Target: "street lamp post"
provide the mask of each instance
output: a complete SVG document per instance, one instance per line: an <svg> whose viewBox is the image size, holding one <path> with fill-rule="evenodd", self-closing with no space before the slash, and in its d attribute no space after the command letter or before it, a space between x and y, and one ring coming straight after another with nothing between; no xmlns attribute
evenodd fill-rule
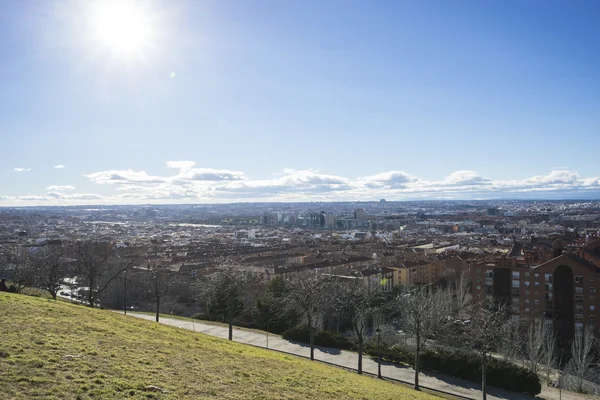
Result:
<svg viewBox="0 0 600 400"><path fill-rule="evenodd" d="M381 352L380 348L381 336L381 329L379 328L376 329L377 337L377 341L378 361L378 378L381 379L382 379L381 370Z"/></svg>
<svg viewBox="0 0 600 400"><path fill-rule="evenodd" d="M270 313L270 307L268 307L267 310L267 321L266 338L266 347L268 350L269 344L269 331Z"/></svg>
<svg viewBox="0 0 600 400"><path fill-rule="evenodd" d="M125 269L124 272L124 313L126 316L127 312L127 269Z"/></svg>

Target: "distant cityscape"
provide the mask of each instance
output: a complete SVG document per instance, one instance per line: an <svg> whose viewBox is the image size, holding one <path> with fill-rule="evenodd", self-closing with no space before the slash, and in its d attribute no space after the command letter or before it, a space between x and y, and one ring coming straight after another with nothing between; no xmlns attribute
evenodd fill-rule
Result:
<svg viewBox="0 0 600 400"><path fill-rule="evenodd" d="M377 202L315 203L269 203L217 205L32 207L34 208L0 208L0 244L39 247L49 243L89 240L111 242L124 258L143 267L151 253L152 262L176 274L193 278L210 275L223 258L234 257L240 265L250 269L266 280L307 270L318 270L327 274L360 278L368 284L384 282L389 289L401 285L427 284L468 274L474 299L502 298L512 305L513 318L544 318L566 341L573 336L574 329L586 326L599 335L600 297L596 293L600 279L600 201L448 201L392 202L383 199Z"/></svg>

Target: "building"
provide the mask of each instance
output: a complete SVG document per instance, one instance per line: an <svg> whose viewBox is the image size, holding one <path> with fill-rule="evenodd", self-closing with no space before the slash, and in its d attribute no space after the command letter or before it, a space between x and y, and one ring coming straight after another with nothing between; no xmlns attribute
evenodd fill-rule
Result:
<svg viewBox="0 0 600 400"><path fill-rule="evenodd" d="M525 319L533 321L544 320L548 326L552 326L561 343L567 343L572 339L576 329L591 329L595 335L600 336L599 324L600 318L600 297L597 293L600 283L600 267L595 260L600 261L600 239L579 248L563 250L562 254L548 260L538 257L539 263L535 262L536 258L531 253L525 252L520 244L516 243L508 254L492 262L487 262L474 265L471 270L472 288L475 299L483 302L492 300L510 305L514 320Z"/></svg>

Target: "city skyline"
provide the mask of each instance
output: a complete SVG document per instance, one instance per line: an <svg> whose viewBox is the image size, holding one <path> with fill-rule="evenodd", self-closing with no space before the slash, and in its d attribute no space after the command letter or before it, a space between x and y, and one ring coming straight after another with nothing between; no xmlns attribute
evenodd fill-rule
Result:
<svg viewBox="0 0 600 400"><path fill-rule="evenodd" d="M91 204L170 203L209 203L255 201L318 201L529 198L542 199L600 199L600 164L596 149L600 116L600 55L594 51L599 34L600 7L594 2L454 2L293 2L256 1L251 3L135 1L114 2L60 0L45 2L6 2L0 14L0 88L0 182L0 206Z"/></svg>

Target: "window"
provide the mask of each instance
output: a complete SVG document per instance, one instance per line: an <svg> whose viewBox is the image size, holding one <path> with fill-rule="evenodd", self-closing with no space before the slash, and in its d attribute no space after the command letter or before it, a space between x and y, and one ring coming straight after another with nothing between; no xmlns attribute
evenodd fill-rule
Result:
<svg viewBox="0 0 600 400"><path fill-rule="evenodd" d="M525 295L530 295L530 290L525 290Z"/></svg>
<svg viewBox="0 0 600 400"><path fill-rule="evenodd" d="M529 272L525 272L525 277L530 277L530 273Z"/></svg>
<svg viewBox="0 0 600 400"><path fill-rule="evenodd" d="M575 317L575 322L583 322L583 315L581 314L576 314Z"/></svg>
<svg viewBox="0 0 600 400"><path fill-rule="evenodd" d="M486 294L491 294L489 295L493 294L493 287L489 286L486 286Z"/></svg>
<svg viewBox="0 0 600 400"><path fill-rule="evenodd" d="M551 293L546 293L545 295L545 299L548 300L552 300L553 298L553 294Z"/></svg>
<svg viewBox="0 0 600 400"><path fill-rule="evenodd" d="M477 285L477 290L481 290L481 286L479 285Z"/></svg>
<svg viewBox="0 0 600 400"><path fill-rule="evenodd" d="M583 311L583 305L579 304L576 304L575 307L575 312L580 313L584 312Z"/></svg>
<svg viewBox="0 0 600 400"><path fill-rule="evenodd" d="M525 312L529 312L529 308L525 308L525 310L524 308Z"/></svg>
<svg viewBox="0 0 600 400"><path fill-rule="evenodd" d="M525 299L525 303L528 304L530 303L530 300L529 299Z"/></svg>
<svg viewBox="0 0 600 400"><path fill-rule="evenodd" d="M584 293L583 292L583 287L579 286L576 286L575 289L575 293L580 294Z"/></svg>
<svg viewBox="0 0 600 400"><path fill-rule="evenodd" d="M478 273L482 272L481 271L481 268L477 268L476 271Z"/></svg>
<svg viewBox="0 0 600 400"><path fill-rule="evenodd" d="M595 316L594 315L590 315L589 317L589 321L592 322L596 321L595 320Z"/></svg>
<svg viewBox="0 0 600 400"><path fill-rule="evenodd" d="M579 284L579 285L583 284L583 276L575 276L575 284Z"/></svg>
<svg viewBox="0 0 600 400"><path fill-rule="evenodd" d="M545 281L548 282L552 282L552 274L548 273L545 273Z"/></svg>
<svg viewBox="0 0 600 400"><path fill-rule="evenodd" d="M583 303L583 296L581 295L575 295L575 302L578 303Z"/></svg>
<svg viewBox="0 0 600 400"><path fill-rule="evenodd" d="M536 280L539 279L539 273L535 273L534 275Z"/></svg>
<svg viewBox="0 0 600 400"><path fill-rule="evenodd" d="M518 280L512 280L512 287L515 288L519 288L520 286L520 281Z"/></svg>
<svg viewBox="0 0 600 400"><path fill-rule="evenodd" d="M493 271L491 270L486 270L486 277L492 278L493 276Z"/></svg>
<svg viewBox="0 0 600 400"><path fill-rule="evenodd" d="M596 293L596 289L595 287L591 287L589 288L590 292L591 293Z"/></svg>
<svg viewBox="0 0 600 400"><path fill-rule="evenodd" d="M535 283L535 286L539 286L540 284L537 280Z"/></svg>
<svg viewBox="0 0 600 400"><path fill-rule="evenodd" d="M592 302L595 301L595 296L589 296L589 300Z"/></svg>
<svg viewBox="0 0 600 400"><path fill-rule="evenodd" d="M530 285L530 282L528 281L524 281L524 285L527 287L531 286Z"/></svg>
<svg viewBox="0 0 600 400"><path fill-rule="evenodd" d="M551 291L553 287L552 283L545 283L545 288L547 291Z"/></svg>
<svg viewBox="0 0 600 400"><path fill-rule="evenodd" d="M518 271L513 271L512 274L512 278L515 279L520 279L520 272Z"/></svg>
<svg viewBox="0 0 600 400"><path fill-rule="evenodd" d="M590 281L593 282L595 281L595 277L591 276L593 277L590 277Z"/></svg>
<svg viewBox="0 0 600 400"><path fill-rule="evenodd" d="M513 297L517 297L521 294L520 293L519 289L513 289L512 291L512 295Z"/></svg>
<svg viewBox="0 0 600 400"><path fill-rule="evenodd" d="M595 310L595 306L594 305L590 305L589 307L591 312L593 312Z"/></svg>
<svg viewBox="0 0 600 400"><path fill-rule="evenodd" d="M539 300L535 299L537 300L534 300L534 304L539 304Z"/></svg>

